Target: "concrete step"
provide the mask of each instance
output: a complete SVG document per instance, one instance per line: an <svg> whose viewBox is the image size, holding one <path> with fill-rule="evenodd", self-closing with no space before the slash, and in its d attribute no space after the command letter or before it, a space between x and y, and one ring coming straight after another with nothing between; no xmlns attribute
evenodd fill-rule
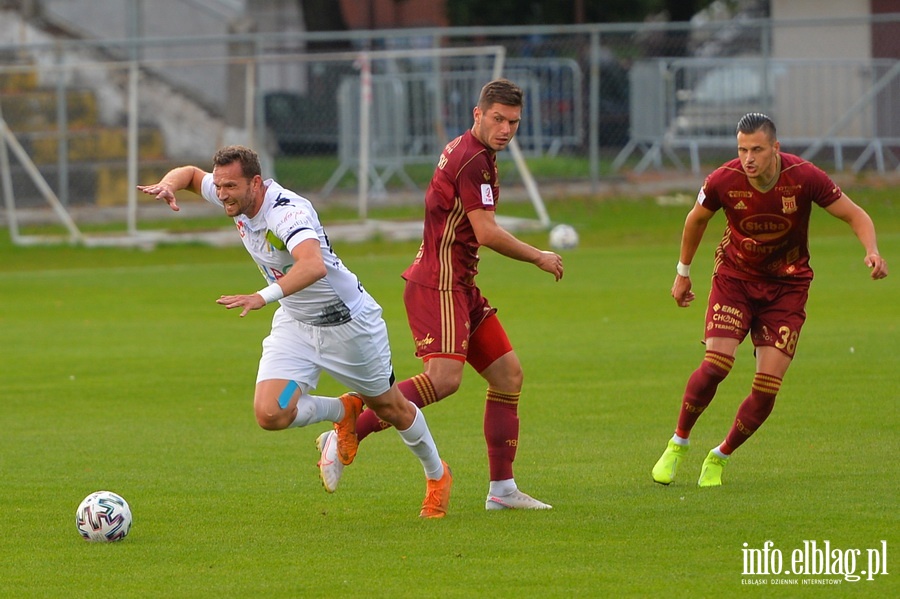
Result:
<svg viewBox="0 0 900 599"><path fill-rule="evenodd" d="M129 189L127 162L121 161L74 163L69 164L67 191L68 204L72 206L126 206ZM13 162L10 167L15 203L18 209L41 208L46 207L47 203L23 168ZM163 160L149 160L140 162L138 169L138 184L158 181L171 169L185 163ZM59 169L54 165L44 165L39 167L39 171L50 187L58 196L64 196L59 191ZM141 204L156 202L152 197L140 193L138 197Z"/></svg>
<svg viewBox="0 0 900 599"><path fill-rule="evenodd" d="M0 72L0 94L20 94L29 91L38 89L39 85L37 73L34 69L29 71L9 72Z"/></svg>
<svg viewBox="0 0 900 599"><path fill-rule="evenodd" d="M57 106L58 96L54 90L31 90L18 93L13 93L0 95L0 105L3 117L13 132L28 132L52 130L58 130ZM93 91L84 89L71 89L65 92L67 129L75 129L89 127L98 125L98 115L97 100Z"/></svg>
<svg viewBox="0 0 900 599"><path fill-rule="evenodd" d="M66 140L68 160L72 163L126 159L128 155L128 132L126 128L118 127L104 127L69 131ZM55 131L21 134L16 136L33 161L39 165L56 163L59 157L60 137ZM162 132L157 128L143 127L138 130L138 154L141 160L159 160L165 158L165 144Z"/></svg>

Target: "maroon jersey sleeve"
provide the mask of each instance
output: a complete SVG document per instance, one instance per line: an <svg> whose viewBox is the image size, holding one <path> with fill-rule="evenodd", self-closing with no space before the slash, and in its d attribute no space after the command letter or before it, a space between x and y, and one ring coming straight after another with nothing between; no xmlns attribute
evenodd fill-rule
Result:
<svg viewBox="0 0 900 599"><path fill-rule="evenodd" d="M783 165L782 174L791 190L800 191L821 207L826 207L838 200L842 195L842 190L826 173L811 163L799 157L788 154L782 154Z"/></svg>
<svg viewBox="0 0 900 599"><path fill-rule="evenodd" d="M496 166L493 155L485 151L473 156L471 160L462 165L457 175L459 196L466 212L478 209L494 211L499 193L496 174Z"/></svg>

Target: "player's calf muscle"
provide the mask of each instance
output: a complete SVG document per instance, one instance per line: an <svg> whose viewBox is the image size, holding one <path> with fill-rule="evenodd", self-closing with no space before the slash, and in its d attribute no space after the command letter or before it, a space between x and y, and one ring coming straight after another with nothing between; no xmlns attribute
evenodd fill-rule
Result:
<svg viewBox="0 0 900 599"><path fill-rule="evenodd" d="M415 416L415 412L411 403L404 398L400 393L393 394L389 393L375 398L366 398L366 405L375 412L378 417L382 420L401 430L410 427Z"/></svg>

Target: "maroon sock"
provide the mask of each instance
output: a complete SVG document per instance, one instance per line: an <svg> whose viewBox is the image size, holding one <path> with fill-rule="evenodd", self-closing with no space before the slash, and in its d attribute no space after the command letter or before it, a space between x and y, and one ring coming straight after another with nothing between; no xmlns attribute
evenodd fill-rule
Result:
<svg viewBox="0 0 900 599"><path fill-rule="evenodd" d="M520 393L506 393L488 389L486 397L486 402L484 418L484 433L488 451L490 477L491 481L509 480L513 478L513 464L516 454L519 435L519 421L517 410Z"/></svg>
<svg viewBox="0 0 900 599"><path fill-rule="evenodd" d="M438 401L437 396L430 378L426 374L422 373L411 378L398 383L398 388L406 398L420 408ZM374 411L367 409L362 412L357 421L356 428L358 438L361 442L370 433L382 431L392 426L378 418Z"/></svg>
<svg viewBox="0 0 900 599"><path fill-rule="evenodd" d="M734 357L729 355L707 350L701 364L692 374L687 383L680 410L676 432L678 436L687 439L697 420L712 400L719 384L729 373L735 361Z"/></svg>
<svg viewBox="0 0 900 599"><path fill-rule="evenodd" d="M763 423L773 410L776 397L781 385L782 379L771 375L756 373L753 382L750 394L742 403L737 412L735 420L723 444L720 448L727 455L744 443Z"/></svg>

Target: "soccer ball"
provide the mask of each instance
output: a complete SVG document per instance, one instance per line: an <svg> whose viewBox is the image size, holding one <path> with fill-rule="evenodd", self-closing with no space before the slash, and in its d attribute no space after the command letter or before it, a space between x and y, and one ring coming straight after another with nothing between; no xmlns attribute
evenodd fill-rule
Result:
<svg viewBox="0 0 900 599"><path fill-rule="evenodd" d="M118 541L124 538L130 530L132 525L132 514L129 505L121 496L109 491L97 491L87 496L78 507L76 513L76 526L83 538L89 541L104 542Z"/></svg>
<svg viewBox="0 0 900 599"><path fill-rule="evenodd" d="M552 228L549 235L549 243L551 247L556 250L563 250L574 249L579 244L579 237L577 232L572 226L564 224L559 224Z"/></svg>

